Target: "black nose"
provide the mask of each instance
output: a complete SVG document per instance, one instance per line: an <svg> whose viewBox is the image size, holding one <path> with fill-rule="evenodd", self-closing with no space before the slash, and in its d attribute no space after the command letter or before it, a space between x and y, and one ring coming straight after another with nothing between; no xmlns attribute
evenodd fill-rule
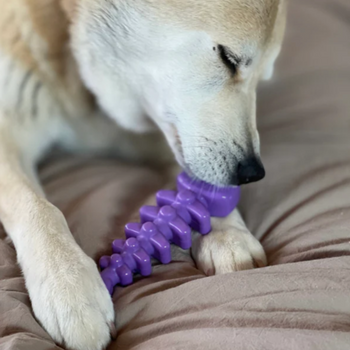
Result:
<svg viewBox="0 0 350 350"><path fill-rule="evenodd" d="M262 163L261 162L258 158L253 157L241 162L238 164L237 175L238 185L241 185L259 181L265 177L265 170Z"/></svg>

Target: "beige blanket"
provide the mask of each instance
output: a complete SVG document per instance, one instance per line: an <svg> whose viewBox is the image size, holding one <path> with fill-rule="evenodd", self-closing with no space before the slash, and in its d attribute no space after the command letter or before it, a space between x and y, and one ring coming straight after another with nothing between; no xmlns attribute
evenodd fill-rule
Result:
<svg viewBox="0 0 350 350"><path fill-rule="evenodd" d="M114 296L119 336L109 349L134 350L167 350L178 349L203 350L277 349L309 350L313 349L350 350L350 0L291 0L289 8L289 23L284 51L278 65L274 81L261 87L258 112L263 148L263 157L269 176L262 182L245 188L241 205L243 214L250 228L264 244L270 267L209 278L197 270L189 254L184 252L181 259L167 266L156 266L151 278L138 279L133 286L118 289ZM145 201L164 185L160 175L150 170L126 166L110 160L85 160L73 159L60 159L42 170L42 178L50 199L62 209L78 242L87 253L96 259L109 250L111 240L122 235L122 227ZM34 318L13 247L6 243L4 233L0 236L0 350L40 350L57 349L52 340Z"/></svg>

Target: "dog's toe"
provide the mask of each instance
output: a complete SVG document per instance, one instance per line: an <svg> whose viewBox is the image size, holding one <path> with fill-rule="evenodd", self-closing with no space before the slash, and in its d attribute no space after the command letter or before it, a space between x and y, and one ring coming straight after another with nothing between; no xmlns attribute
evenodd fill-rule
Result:
<svg viewBox="0 0 350 350"><path fill-rule="evenodd" d="M193 244L192 254L199 269L208 275L221 274L225 274L237 271L252 269L255 267L261 267L266 266L267 262L265 253L259 241L248 232L233 228L214 232L206 236L202 236L196 233Z"/></svg>

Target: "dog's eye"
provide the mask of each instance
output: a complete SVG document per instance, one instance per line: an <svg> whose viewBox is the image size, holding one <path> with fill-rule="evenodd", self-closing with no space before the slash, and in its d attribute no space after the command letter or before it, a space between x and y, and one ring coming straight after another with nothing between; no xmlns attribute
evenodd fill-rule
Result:
<svg viewBox="0 0 350 350"><path fill-rule="evenodd" d="M229 53L228 52L228 51L224 46L220 45L219 44L218 49L221 59L225 65L229 68L232 74L235 75L237 74L238 67L240 62L240 59Z"/></svg>

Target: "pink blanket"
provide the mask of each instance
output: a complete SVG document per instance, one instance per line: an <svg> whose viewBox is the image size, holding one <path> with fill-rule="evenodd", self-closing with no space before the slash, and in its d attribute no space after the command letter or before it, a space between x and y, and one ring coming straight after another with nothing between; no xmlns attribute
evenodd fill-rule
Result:
<svg viewBox="0 0 350 350"><path fill-rule="evenodd" d="M280 349L307 350L315 349L350 350L350 62L350 0L292 0L289 7L289 24L285 47L279 63L274 81L261 87L258 110L263 149L263 157L268 173L266 180L243 190L242 212L249 227L263 243L269 259L269 267L251 271L245 271L223 276L205 277L196 267L188 252L183 252L180 259L167 266L156 266L152 277L139 279L131 287L118 289L114 296L119 336L109 349L134 350L163 350L182 349L201 350ZM164 185L162 175L150 170L123 165L111 160L90 160L66 158L51 163L42 170L42 178L50 199L62 209L77 240L85 252L96 259L109 250L111 240L122 235L122 227L155 192ZM38 350L59 349L34 318L13 247L6 242L4 232L0 237L0 350Z"/></svg>

